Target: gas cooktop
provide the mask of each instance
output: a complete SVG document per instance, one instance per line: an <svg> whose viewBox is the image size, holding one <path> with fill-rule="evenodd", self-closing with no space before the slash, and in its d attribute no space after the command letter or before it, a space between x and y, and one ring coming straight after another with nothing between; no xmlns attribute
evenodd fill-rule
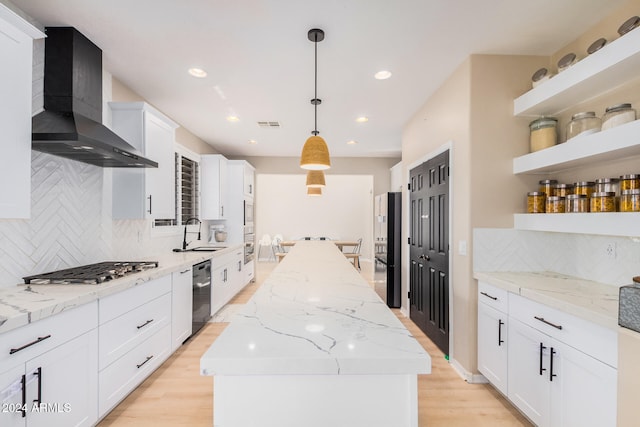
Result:
<svg viewBox="0 0 640 427"><path fill-rule="evenodd" d="M158 261L131 261L129 262L104 262L87 265L46 273L24 277L25 284L97 284L123 277L127 275L158 267Z"/></svg>

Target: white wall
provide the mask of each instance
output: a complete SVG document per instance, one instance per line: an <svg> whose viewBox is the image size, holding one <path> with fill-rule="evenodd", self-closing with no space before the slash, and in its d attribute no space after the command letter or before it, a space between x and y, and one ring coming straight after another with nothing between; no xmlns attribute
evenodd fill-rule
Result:
<svg viewBox="0 0 640 427"><path fill-rule="evenodd" d="M271 235L282 234L285 240L299 239L306 236L350 240L363 239L362 253L364 258L372 258L373 216L373 175L326 175L327 186L323 189L323 195L319 197L306 196L305 174L258 174L256 178L256 219L256 240L260 239L265 233Z"/></svg>

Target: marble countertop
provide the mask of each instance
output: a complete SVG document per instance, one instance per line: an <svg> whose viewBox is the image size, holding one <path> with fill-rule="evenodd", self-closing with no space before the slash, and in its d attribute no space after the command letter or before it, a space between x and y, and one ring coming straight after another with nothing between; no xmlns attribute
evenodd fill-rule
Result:
<svg viewBox="0 0 640 427"><path fill-rule="evenodd" d="M495 286L573 315L616 330L618 326L618 311L619 287L551 272L475 272L473 277Z"/></svg>
<svg viewBox="0 0 640 427"><path fill-rule="evenodd" d="M243 245L235 245L212 252L182 252L178 253L170 252L164 255L141 259L159 261L158 267L110 281L97 285L78 284L74 285L27 285L23 284L14 286L0 288L0 334L61 312L68 309L111 295L193 265L235 251Z"/></svg>
<svg viewBox="0 0 640 427"><path fill-rule="evenodd" d="M200 365L202 375L253 375L360 374L422 374L431 372L431 360L428 354L332 242L324 241L301 241L294 246L241 311L234 316L231 322L202 357Z"/></svg>

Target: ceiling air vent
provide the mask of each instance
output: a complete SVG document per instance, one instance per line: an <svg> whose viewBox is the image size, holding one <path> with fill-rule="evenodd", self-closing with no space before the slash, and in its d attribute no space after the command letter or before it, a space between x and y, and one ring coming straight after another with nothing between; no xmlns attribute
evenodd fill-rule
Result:
<svg viewBox="0 0 640 427"><path fill-rule="evenodd" d="M277 121L258 121L257 123L259 127L264 128L280 128L281 124Z"/></svg>

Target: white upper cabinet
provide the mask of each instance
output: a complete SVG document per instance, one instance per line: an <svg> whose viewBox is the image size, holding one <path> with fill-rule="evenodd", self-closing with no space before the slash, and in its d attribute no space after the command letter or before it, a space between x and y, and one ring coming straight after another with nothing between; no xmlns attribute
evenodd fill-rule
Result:
<svg viewBox="0 0 640 427"><path fill-rule="evenodd" d="M201 181L201 219L208 220L226 219L229 215L228 208L228 161L223 155L202 155L200 163Z"/></svg>
<svg viewBox="0 0 640 427"><path fill-rule="evenodd" d="M243 181L244 195L248 198L253 198L255 195L255 168L247 162L244 162Z"/></svg>
<svg viewBox="0 0 640 427"><path fill-rule="evenodd" d="M158 168L116 168L113 172L113 219L175 219L175 158L174 151L176 123L154 108L143 102L117 103L109 103L112 113L112 130L132 145L146 157L158 163Z"/></svg>
<svg viewBox="0 0 640 427"><path fill-rule="evenodd" d="M44 34L2 4L0 4L0 56L4 65L0 67L0 128L2 132L2 156L0 156L0 180L4 183L0 188L0 218L30 218L31 174L31 127L32 105L32 76L33 40L43 38Z"/></svg>

